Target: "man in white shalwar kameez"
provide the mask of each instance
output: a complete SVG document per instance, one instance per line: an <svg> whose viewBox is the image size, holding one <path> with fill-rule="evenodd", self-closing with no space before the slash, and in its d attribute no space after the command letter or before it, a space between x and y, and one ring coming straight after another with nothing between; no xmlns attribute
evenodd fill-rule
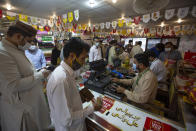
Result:
<svg viewBox="0 0 196 131"><path fill-rule="evenodd" d="M23 23L18 21L13 25L9 27L6 38L1 41L0 46L0 73L4 78L7 83L7 87L0 87L1 96L0 97L0 122L2 131L41 131L45 130L49 127L50 123L49 111L46 103L44 95L42 91L43 86L41 80L45 78L49 75L49 72L45 70L41 70L41 72L36 72L32 65L25 55L24 50L27 49L30 45L29 43L34 39L37 32L34 28L29 25Z"/></svg>
<svg viewBox="0 0 196 131"><path fill-rule="evenodd" d="M98 103L93 103L93 106L88 106L87 108L83 109L81 98L79 92L79 91L76 86L76 83L74 74L74 70L78 70L85 62L85 58L87 57L89 49L89 46L81 41L80 40L72 39L64 46L64 61L62 61L60 65L54 70L49 79L47 86L47 93L51 114L51 118L55 127L55 131L84 131L86 130L85 121L85 117L97 110L98 110L102 107L97 104Z"/></svg>

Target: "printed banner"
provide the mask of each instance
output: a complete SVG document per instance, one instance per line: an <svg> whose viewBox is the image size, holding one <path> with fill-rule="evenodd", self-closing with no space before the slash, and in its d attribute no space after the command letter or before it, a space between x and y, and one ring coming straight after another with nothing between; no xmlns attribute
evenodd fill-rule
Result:
<svg viewBox="0 0 196 131"><path fill-rule="evenodd" d="M124 23L124 19L120 19L119 21L118 19L118 25L119 27L123 27Z"/></svg>
<svg viewBox="0 0 196 131"><path fill-rule="evenodd" d="M78 21L79 19L79 10L75 10L74 13L75 20Z"/></svg>
<svg viewBox="0 0 196 131"><path fill-rule="evenodd" d="M96 30L100 29L99 28L99 24L96 24L95 27Z"/></svg>
<svg viewBox="0 0 196 131"><path fill-rule="evenodd" d="M19 14L19 20L24 22L28 22L28 17L25 15Z"/></svg>
<svg viewBox="0 0 196 131"><path fill-rule="evenodd" d="M143 21L144 23L148 23L150 20L150 14L145 14L147 15L143 15Z"/></svg>
<svg viewBox="0 0 196 131"><path fill-rule="evenodd" d="M16 13L8 11L6 12L8 16L16 16Z"/></svg>
<svg viewBox="0 0 196 131"><path fill-rule="evenodd" d="M126 26L129 27L132 25L132 20L133 19L129 18L127 19L126 20Z"/></svg>
<svg viewBox="0 0 196 131"><path fill-rule="evenodd" d="M63 14L62 19L63 17L63 22L66 23L67 23L67 14Z"/></svg>
<svg viewBox="0 0 196 131"><path fill-rule="evenodd" d="M136 25L140 23L141 18L142 17L138 16L134 18L134 22Z"/></svg>
<svg viewBox="0 0 196 131"><path fill-rule="evenodd" d="M37 18L35 17L30 17L31 19L31 23L33 24L37 24Z"/></svg>
<svg viewBox="0 0 196 131"><path fill-rule="evenodd" d="M153 21L157 21L160 17L160 11L158 11L153 13L152 14L151 18Z"/></svg>
<svg viewBox="0 0 196 131"><path fill-rule="evenodd" d="M117 22L115 21L113 21L112 24L113 29L116 29L117 25Z"/></svg>
<svg viewBox="0 0 196 131"><path fill-rule="evenodd" d="M106 29L109 29L110 27L110 22L106 22Z"/></svg>
<svg viewBox="0 0 196 131"><path fill-rule="evenodd" d="M68 15L68 19L70 23L73 21L73 12L69 12Z"/></svg>
<svg viewBox="0 0 196 131"><path fill-rule="evenodd" d="M104 25L106 24L102 23L100 25L101 29L104 29Z"/></svg>
<svg viewBox="0 0 196 131"><path fill-rule="evenodd" d="M165 19L167 20L171 19L174 15L175 11L175 9L168 9L170 10L166 10L165 13Z"/></svg>
<svg viewBox="0 0 196 131"><path fill-rule="evenodd" d="M186 8L180 8L178 9L178 13L177 14L178 18L182 18L181 19L186 17L188 15L189 7L184 7Z"/></svg>

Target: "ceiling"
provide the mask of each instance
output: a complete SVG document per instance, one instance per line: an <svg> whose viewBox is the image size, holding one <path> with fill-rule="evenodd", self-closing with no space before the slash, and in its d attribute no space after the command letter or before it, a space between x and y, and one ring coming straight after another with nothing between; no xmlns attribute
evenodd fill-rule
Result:
<svg viewBox="0 0 196 131"><path fill-rule="evenodd" d="M10 3L14 8L15 9L10 10L17 13L22 13L28 15L40 17L48 18L54 14L55 11L56 15L61 15L65 13L79 9L80 11L80 16L79 23L87 23L91 20L91 23L99 23L113 20L121 17L123 13L126 17L131 17L136 16L142 14L138 14L132 9L133 4L133 0L117 0L117 3L112 3L112 0L94 0L98 3L95 7L91 8L88 4L88 0L0 0L0 8L5 10L4 6L6 3ZM170 0L169 4L168 5L165 9L176 8L184 7L188 6L193 7L191 6L196 5L196 0Z"/></svg>

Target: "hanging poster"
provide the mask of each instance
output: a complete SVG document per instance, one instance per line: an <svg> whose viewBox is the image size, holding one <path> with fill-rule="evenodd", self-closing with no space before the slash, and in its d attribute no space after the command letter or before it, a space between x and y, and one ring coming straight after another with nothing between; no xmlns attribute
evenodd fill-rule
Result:
<svg viewBox="0 0 196 131"><path fill-rule="evenodd" d="M160 11L158 11L153 13L152 14L151 18L153 21L157 21L160 17Z"/></svg>
<svg viewBox="0 0 196 131"><path fill-rule="evenodd" d="M12 21L16 20L16 13L8 11L6 12L7 14L7 16L6 16L8 20Z"/></svg>
<svg viewBox="0 0 196 131"><path fill-rule="evenodd" d="M49 21L48 19L48 24L51 28L52 27L54 26L54 22L52 17L51 16Z"/></svg>
<svg viewBox="0 0 196 131"><path fill-rule="evenodd" d="M118 22L114 21L112 23L112 28L115 29L116 29L117 25L117 23Z"/></svg>
<svg viewBox="0 0 196 131"><path fill-rule="evenodd" d="M119 27L123 27L124 23L124 19L120 19L119 21L118 19L118 25Z"/></svg>
<svg viewBox="0 0 196 131"><path fill-rule="evenodd" d="M165 13L165 19L167 20L171 19L174 15L175 11L175 9L168 9L170 10L166 10Z"/></svg>
<svg viewBox="0 0 196 131"><path fill-rule="evenodd" d="M156 31L156 28L151 28L150 31L151 35L155 35Z"/></svg>
<svg viewBox="0 0 196 131"><path fill-rule="evenodd" d="M73 12L69 12L68 15L68 19L70 23L73 21Z"/></svg>
<svg viewBox="0 0 196 131"><path fill-rule="evenodd" d="M126 21L126 26L129 27L132 25L132 19L131 18L127 18Z"/></svg>
<svg viewBox="0 0 196 131"><path fill-rule="evenodd" d="M79 19L79 10L75 10L74 13L75 20L78 21Z"/></svg>
<svg viewBox="0 0 196 131"><path fill-rule="evenodd" d="M149 31L149 28L144 28L144 32L146 35Z"/></svg>
<svg viewBox="0 0 196 131"><path fill-rule="evenodd" d="M67 23L67 14L63 14L62 16L64 24L65 23Z"/></svg>
<svg viewBox="0 0 196 131"><path fill-rule="evenodd" d="M194 6L191 13L192 15L192 16L196 17L196 6Z"/></svg>
<svg viewBox="0 0 196 131"><path fill-rule="evenodd" d="M32 27L33 27L37 30L38 29L37 25L32 25Z"/></svg>
<svg viewBox="0 0 196 131"><path fill-rule="evenodd" d="M19 15L19 20L24 22L28 22L28 17L26 15L20 14Z"/></svg>
<svg viewBox="0 0 196 131"><path fill-rule="evenodd" d="M150 14L145 14L147 15L143 15L143 21L144 23L148 23L150 20Z"/></svg>
<svg viewBox="0 0 196 131"><path fill-rule="evenodd" d="M106 29L109 29L110 27L110 22L106 22Z"/></svg>
<svg viewBox="0 0 196 131"><path fill-rule="evenodd" d="M30 17L31 19L32 24L37 24L37 18L35 17Z"/></svg>
<svg viewBox="0 0 196 131"><path fill-rule="evenodd" d="M156 31L156 36L159 37L162 35L162 28L160 27L158 27Z"/></svg>
<svg viewBox="0 0 196 131"><path fill-rule="evenodd" d="M100 29L99 28L99 24L96 24L95 27L96 30Z"/></svg>
<svg viewBox="0 0 196 131"><path fill-rule="evenodd" d="M79 24L78 27L79 30L83 29L82 28L81 24Z"/></svg>
<svg viewBox="0 0 196 131"><path fill-rule="evenodd" d="M45 24L44 23L44 19L40 19L40 23L43 27Z"/></svg>
<svg viewBox="0 0 196 131"><path fill-rule="evenodd" d="M142 17L138 16L134 18L134 22L136 25L140 23L141 18Z"/></svg>
<svg viewBox="0 0 196 131"><path fill-rule="evenodd" d="M184 7L186 8L180 8L178 9L178 13L177 14L178 18L182 18L181 19L186 17L188 15L189 7Z"/></svg>
<svg viewBox="0 0 196 131"><path fill-rule="evenodd" d="M16 16L16 13L8 11L6 12L8 16Z"/></svg>
<svg viewBox="0 0 196 131"><path fill-rule="evenodd" d="M104 23L101 23L100 25L101 29L104 29Z"/></svg>

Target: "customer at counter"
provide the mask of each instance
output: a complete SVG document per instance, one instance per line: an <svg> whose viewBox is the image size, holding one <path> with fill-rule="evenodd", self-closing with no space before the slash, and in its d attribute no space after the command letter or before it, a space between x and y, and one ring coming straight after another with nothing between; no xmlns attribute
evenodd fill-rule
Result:
<svg viewBox="0 0 196 131"><path fill-rule="evenodd" d="M94 43L93 41L94 45L90 48L89 57L89 62L93 62L99 60L103 59L102 58L102 52L99 39L96 37L94 39Z"/></svg>
<svg viewBox="0 0 196 131"><path fill-rule="evenodd" d="M89 49L89 46L81 41L76 39L70 39L64 47L63 52L64 50L64 61L62 61L60 65L53 71L47 85L47 93L51 114L51 118L53 121L55 127L55 131L84 131L86 127L85 126L85 117L94 112L100 110L102 106L96 103L97 102L92 102L94 106L88 106L87 108L83 109L82 102L79 92L76 86L76 83L74 75L74 71L79 69L85 62L85 58L87 57Z"/></svg>
<svg viewBox="0 0 196 131"><path fill-rule="evenodd" d="M164 62L167 62L168 60L172 60L176 62L177 61L182 59L180 52L177 50L175 50L175 47L172 42L167 42L165 45L165 51L160 54L159 59Z"/></svg>
<svg viewBox="0 0 196 131"><path fill-rule="evenodd" d="M56 66L59 65L60 61L60 55L61 51L60 46L57 40L55 40L55 46L52 51L51 58L51 64Z"/></svg>
<svg viewBox="0 0 196 131"><path fill-rule="evenodd" d="M143 49L141 48L142 44L142 42L141 41L137 41L135 45L132 49L130 55L132 58L137 54L142 53L143 53Z"/></svg>
<svg viewBox="0 0 196 131"><path fill-rule="evenodd" d="M150 68L153 73L157 76L157 78L159 85L158 87L161 88L165 88L167 91L167 88L165 84L166 83L167 75L167 71L165 65L164 67L164 63L157 58L155 53L152 51L147 51L146 53L148 56L150 64Z"/></svg>
<svg viewBox="0 0 196 131"><path fill-rule="evenodd" d="M155 44L157 45L149 50L153 51L156 55L156 57L159 57L160 53L164 51L164 46L165 48L164 44L160 43L157 43L159 44Z"/></svg>
<svg viewBox="0 0 196 131"><path fill-rule="evenodd" d="M138 54L134 56L134 62L136 65L139 72L139 74L135 77L132 79L117 79L115 78L111 81L124 84L130 86L132 86L132 89L128 90L122 87L118 87L117 90L118 93L122 93L126 95L128 99L134 102L139 103L148 103L153 102L153 101L155 98L157 90L157 79L153 72L149 69L149 63L148 58L145 53L144 55L142 52L142 54Z"/></svg>
<svg viewBox="0 0 196 131"><path fill-rule="evenodd" d="M25 54L26 56L34 66L36 70L41 69L45 67L46 67L46 60L44 54L42 50L38 48L36 44L37 44L37 40L35 38L31 43L31 45L28 50L25 50Z"/></svg>
<svg viewBox="0 0 196 131"><path fill-rule="evenodd" d="M50 124L49 111L42 89L43 89L42 80L48 77L50 71L43 69L39 72L34 71L34 69L32 65L26 57L24 51L30 47L31 43L35 38L37 31L31 26L19 21L18 20L15 24L9 27L6 38L2 40L2 43L0 43L0 73L5 77L5 81L7 81L7 87L4 89L0 87L1 97L0 106L1 126L3 131L17 131L21 130L36 131L40 131L47 130Z"/></svg>

